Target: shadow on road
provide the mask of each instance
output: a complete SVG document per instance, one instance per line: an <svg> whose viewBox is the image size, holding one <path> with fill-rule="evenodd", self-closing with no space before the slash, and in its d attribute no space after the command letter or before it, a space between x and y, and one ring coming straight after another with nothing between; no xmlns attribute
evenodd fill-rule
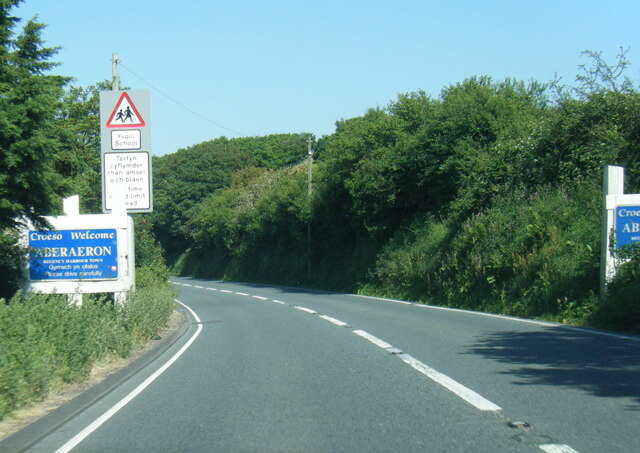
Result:
<svg viewBox="0 0 640 453"><path fill-rule="evenodd" d="M640 411L640 342L628 339L608 337L576 329L558 327L539 331L487 333L486 337L471 346L471 352L501 362L520 366L503 373L519 377L514 383L518 385L542 385L567 386L580 389L600 397L625 397L633 399L635 403L628 406L628 410Z"/></svg>

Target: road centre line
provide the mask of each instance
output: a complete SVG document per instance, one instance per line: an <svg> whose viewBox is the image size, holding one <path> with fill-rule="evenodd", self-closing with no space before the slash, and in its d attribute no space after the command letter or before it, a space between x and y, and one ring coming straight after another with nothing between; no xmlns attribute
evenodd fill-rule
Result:
<svg viewBox="0 0 640 453"><path fill-rule="evenodd" d="M403 361L435 382L439 384L480 410L485 411L499 411L501 408L480 395L449 377L428 366L422 362L409 355L401 352L399 356ZM394 349L392 345L362 330L355 330L354 333L366 339L380 348L388 350ZM320 315L319 317L339 326L346 327L346 323L326 315ZM295 309L312 314L318 314L317 311L301 306L293 306ZM269 300L261 296L250 296L262 300ZM248 294L236 292L235 294L239 295L248 296ZM285 304L284 302L273 300L275 303Z"/></svg>
<svg viewBox="0 0 640 453"><path fill-rule="evenodd" d="M403 353L398 355L402 360L409 365L435 382L441 385L472 405L482 411L500 411L501 408L485 398L451 378L426 365L422 362L407 354Z"/></svg>
<svg viewBox="0 0 640 453"><path fill-rule="evenodd" d="M230 294L228 293L233 293L233 291L227 290L220 290L220 292Z"/></svg>
<svg viewBox="0 0 640 453"><path fill-rule="evenodd" d="M398 355L403 361L435 382L439 384L480 410L485 411L499 411L501 408L453 379L437 371L409 355L400 351ZM353 332L383 349L393 352L396 350L392 345L362 330L357 330Z"/></svg>
<svg viewBox="0 0 640 453"><path fill-rule="evenodd" d="M366 339L377 346L378 346L383 349L387 349L393 347L390 344L364 331L360 330L355 330L353 333L362 337Z"/></svg>
<svg viewBox="0 0 640 453"><path fill-rule="evenodd" d="M332 323L341 327L349 327L349 324L339 320L326 315L320 315L319 317Z"/></svg>
<svg viewBox="0 0 640 453"><path fill-rule="evenodd" d="M530 324L547 327L552 327L556 328L560 327L619 339L630 340L636 342L640 342L640 336L627 335L574 326L565 325L558 323L520 318L511 316L491 313L485 313L476 311L433 305L405 301L394 299L356 294L351 295L361 298L390 302L398 304L414 306L418 308L465 313L469 314ZM170 283L190 287L194 287L193 285L175 282ZM233 293L233 291L225 290L218 290L224 293ZM195 286L197 288L202 288L202 286ZM243 293L240 295L246 295Z"/></svg>
<svg viewBox="0 0 640 453"><path fill-rule="evenodd" d="M395 348L388 343L362 330L354 330L355 334L361 336L377 346L397 355L407 364L436 383L442 386L481 411L490 411L494 412L501 411L502 408L446 375L432 368L415 358ZM447 311L460 312L545 326L556 327L563 325L555 323L517 318L496 314L476 312L468 310L449 308L390 299L359 295L354 295L359 297L386 301L406 305L414 305L421 308L428 308ZM311 314L317 314L321 318L338 326L347 327L352 327L344 322L326 315L321 315L316 311L305 307L293 305L279 300L239 292L235 292L236 295L247 296L261 300L267 300L282 305L289 305L293 308ZM579 453L566 444L543 444L538 447L546 453ZM626 338L627 336L594 331L603 335ZM204 288L214 291L219 291L225 293L235 293L228 290L218 290L214 288ZM187 305L182 304L191 311L198 320L197 316ZM70 450L59 450L55 453L61 453ZM181 284L186 287L193 285ZM203 325L199 324L200 330ZM638 340L632 336L631 339ZM200 285L195 288L202 288ZM73 448L77 443L69 448Z"/></svg>
<svg viewBox="0 0 640 453"><path fill-rule="evenodd" d="M538 447L547 453L579 453L569 446L564 444L545 444Z"/></svg>
<svg viewBox="0 0 640 453"><path fill-rule="evenodd" d="M195 285L194 287L200 289L205 289L204 287L199 285Z"/></svg>
<svg viewBox="0 0 640 453"><path fill-rule="evenodd" d="M191 345L200 334L203 329L200 318L191 308L178 300L173 299L178 303L187 309L198 323L196 332L192 336L182 347L179 351L175 354L163 365L126 396L99 417L79 433L63 445L54 453L67 453L85 439L143 391L172 365Z"/></svg>

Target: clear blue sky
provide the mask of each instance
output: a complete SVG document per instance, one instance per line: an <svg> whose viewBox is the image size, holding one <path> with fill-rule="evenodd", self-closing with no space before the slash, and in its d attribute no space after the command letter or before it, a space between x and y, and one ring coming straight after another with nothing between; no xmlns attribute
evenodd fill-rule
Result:
<svg viewBox="0 0 640 453"><path fill-rule="evenodd" d="M86 86L111 78L111 54L117 52L121 61L120 75L122 85L151 91L153 154L162 155L212 138L310 132L318 136L334 133L336 121L362 115L368 108L385 106L399 94L422 89L435 97L447 86L474 75L489 75L498 80L508 77L549 82L556 73L567 83L573 83L580 64L589 62L579 54L585 49L600 51L612 63L620 47L630 48L628 76L637 84L640 78L640 0L536 0L524 1L340 0L296 1L274 0L130 0L118 3L93 0L26 0L14 13L25 20L37 14L40 21L49 25L43 34L47 45L63 47L55 59L62 63L54 72L75 77L75 85ZM162 93L186 106L188 110L173 102Z"/></svg>

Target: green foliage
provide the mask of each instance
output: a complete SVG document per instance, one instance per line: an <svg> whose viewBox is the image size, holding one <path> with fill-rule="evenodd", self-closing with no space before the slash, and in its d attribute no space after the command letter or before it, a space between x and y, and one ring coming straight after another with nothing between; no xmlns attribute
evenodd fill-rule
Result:
<svg viewBox="0 0 640 453"><path fill-rule="evenodd" d="M640 334L640 304L638 296L640 292L640 249L637 244L630 247L625 247L619 257L626 261L618 267L615 276L608 286L604 298L604 302L593 315L592 322L604 328L621 330L637 334Z"/></svg>
<svg viewBox="0 0 640 453"><path fill-rule="evenodd" d="M0 2L0 229L14 226L18 218L23 217L40 223L42 213L49 213L56 205L58 188L60 184L60 177L52 170L53 156L60 145L54 130L54 120L65 79L61 77L44 75L53 65L48 60L57 50L44 47L41 37L43 25L32 20L27 22L18 36L12 39L13 29L18 20L10 15L11 9L17 5L17 1Z"/></svg>
<svg viewBox="0 0 640 453"><path fill-rule="evenodd" d="M60 110L56 119L57 133L62 146L55 155L54 166L56 173L63 177L64 184L61 190L64 196L80 195L81 213L97 213L102 211L101 186L101 180L99 106L99 91L110 89L109 83L105 81L85 88L72 86L67 91L61 103Z"/></svg>
<svg viewBox="0 0 640 453"><path fill-rule="evenodd" d="M568 301L578 301L598 290L599 212L598 187L594 185L574 188L554 188L542 189L533 194L517 192L496 199L494 205L460 223L453 220L443 224L430 219L416 226L417 232L409 240L405 232L400 244L391 242L379 259L375 276L382 292L401 292L408 298L474 309L492 311L521 316L560 315Z"/></svg>
<svg viewBox="0 0 640 453"><path fill-rule="evenodd" d="M154 207L155 211L152 215L155 233L172 260L189 246L188 239L190 235L186 228L187 223L198 211L197 205L215 191L228 187L231 182L233 173L246 168L258 166L271 169L292 164L300 160L306 155L308 134L281 134L262 137L254 137L233 139L221 138L196 145L156 159L153 164L154 172Z"/></svg>
<svg viewBox="0 0 640 453"><path fill-rule="evenodd" d="M160 284L166 282L169 276L169 270L166 264L163 250L153 234L151 222L147 214L135 215L135 252L136 274L136 284L138 288Z"/></svg>
<svg viewBox="0 0 640 453"><path fill-rule="evenodd" d="M294 284L301 281L307 252L306 233L306 221L309 215L306 186L306 164L275 170L252 168L238 172L229 188L219 191L201 203L194 218L189 224L189 230L194 231L193 246L189 252L190 259L181 263L190 265L190 271L202 266L207 275L259 281L276 281L288 284ZM281 266L282 259L290 262L290 266Z"/></svg>
<svg viewBox="0 0 640 453"><path fill-rule="evenodd" d="M0 231L0 297L10 298L16 292L20 285L21 276L21 271L20 261L22 252L18 244L18 233L14 230L7 229L3 232Z"/></svg>
<svg viewBox="0 0 640 453"><path fill-rule="evenodd" d="M626 311L636 313L630 293L622 295L623 288L634 288L634 265L630 263L610 293L621 295L619 304L598 298L601 166L613 163L627 168L628 192L640 190L640 94L623 72L629 66L623 50L611 66L596 52L587 52L592 65L582 65L575 88L562 87L557 80L549 84L473 77L445 88L436 99L421 91L403 94L385 108L371 109L362 116L339 121L334 134L319 139L315 146L312 198L306 199L305 165L282 169L283 159L264 163L264 153L248 150L255 160L241 168L225 167L227 180L193 197L183 191L176 202L190 205L159 230L170 226L182 240L172 242L160 235L161 244L177 245L174 251L183 253L175 269L194 275L363 291L434 303L577 323L608 322L607 326L636 330L638 323L632 315L629 327L620 321ZM206 146L231 146L232 140L221 139ZM189 184L189 177L175 184Z"/></svg>

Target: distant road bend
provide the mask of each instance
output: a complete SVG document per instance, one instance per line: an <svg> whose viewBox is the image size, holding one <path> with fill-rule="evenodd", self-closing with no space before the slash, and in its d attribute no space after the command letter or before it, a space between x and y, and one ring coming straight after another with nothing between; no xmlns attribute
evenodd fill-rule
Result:
<svg viewBox="0 0 640 453"><path fill-rule="evenodd" d="M248 284L173 278L179 300L190 322L186 333L154 361L95 403L32 445L29 451L87 452L108 451L181 451L350 452L354 451L503 452L640 452L640 341L636 337L616 335L546 323L345 294L335 294Z"/></svg>

